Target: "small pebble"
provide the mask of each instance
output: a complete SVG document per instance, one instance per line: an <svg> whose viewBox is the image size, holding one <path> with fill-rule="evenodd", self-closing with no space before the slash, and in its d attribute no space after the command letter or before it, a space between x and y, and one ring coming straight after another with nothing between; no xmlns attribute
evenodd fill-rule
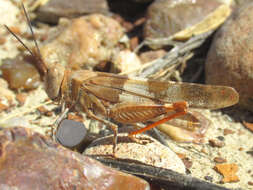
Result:
<svg viewBox="0 0 253 190"><path fill-rule="evenodd" d="M11 26L9 27L12 32L18 36L22 35L21 34L21 31L19 27L13 26Z"/></svg>
<svg viewBox="0 0 253 190"><path fill-rule="evenodd" d="M211 176L205 176L204 179L211 182L213 181L213 177Z"/></svg>
<svg viewBox="0 0 253 190"><path fill-rule="evenodd" d="M200 151L205 154L208 154L207 148L203 147Z"/></svg>
<svg viewBox="0 0 253 190"><path fill-rule="evenodd" d="M236 173L238 170L238 165L233 163L234 164L216 164L214 168L215 170L223 175L223 179L221 181L222 183L237 182L240 180L238 176L237 177Z"/></svg>
<svg viewBox="0 0 253 190"><path fill-rule="evenodd" d="M246 151L246 153L252 156L253 156L253 150L248 150L250 151Z"/></svg>
<svg viewBox="0 0 253 190"><path fill-rule="evenodd" d="M9 106L4 104L0 102L0 112L7 110L9 107Z"/></svg>
<svg viewBox="0 0 253 190"><path fill-rule="evenodd" d="M176 153L179 158L181 159L185 159L186 158L186 154L180 153Z"/></svg>
<svg viewBox="0 0 253 190"><path fill-rule="evenodd" d="M248 185L253 186L253 181L248 181Z"/></svg>
<svg viewBox="0 0 253 190"><path fill-rule="evenodd" d="M224 158L220 157L215 157L214 160L214 162L219 163L224 163L228 161Z"/></svg>
<svg viewBox="0 0 253 190"><path fill-rule="evenodd" d="M24 89L28 90L37 88L39 86L40 82L40 77L39 73L35 67L35 66L31 64L24 60L24 57L21 55L13 59L7 59L3 60L3 63L0 68L2 72L3 76L3 77L7 82L8 80L9 87L13 89Z"/></svg>
<svg viewBox="0 0 253 190"><path fill-rule="evenodd" d="M225 136L230 134L234 134L236 132L230 129L226 129L228 128L224 129L223 133Z"/></svg>
<svg viewBox="0 0 253 190"><path fill-rule="evenodd" d="M252 132L253 132L253 123L249 123L244 121L243 123L246 128Z"/></svg>
<svg viewBox="0 0 253 190"><path fill-rule="evenodd" d="M139 38L136 36L135 36L131 38L130 41L130 47L132 51L136 49L135 48L139 45Z"/></svg>
<svg viewBox="0 0 253 190"><path fill-rule="evenodd" d="M222 136L218 136L217 139L221 140L219 141L224 141L226 139Z"/></svg>
<svg viewBox="0 0 253 190"><path fill-rule="evenodd" d="M192 167L193 163L190 159L191 158L186 157L182 159L183 162L186 168L186 169L190 169Z"/></svg>
<svg viewBox="0 0 253 190"><path fill-rule="evenodd" d="M12 104L15 98L15 95L13 91L12 91L8 88L8 84L7 81L3 80L5 79L0 78L0 103L8 107L9 106Z"/></svg>
<svg viewBox="0 0 253 190"><path fill-rule="evenodd" d="M221 141L214 139L210 139L209 142L210 146L215 147L221 148L221 147L225 146L225 143Z"/></svg>
<svg viewBox="0 0 253 190"><path fill-rule="evenodd" d="M0 45L4 45L6 41L6 38L4 37L0 37Z"/></svg>
<svg viewBox="0 0 253 190"><path fill-rule="evenodd" d="M73 120L77 122L84 122L84 120L82 116L76 113L68 113L68 117L67 115L68 120Z"/></svg>
<svg viewBox="0 0 253 190"><path fill-rule="evenodd" d="M20 106L24 105L27 97L27 93L18 93L16 96L16 100L17 100Z"/></svg>
<svg viewBox="0 0 253 190"><path fill-rule="evenodd" d="M245 131L240 129L238 131L238 135L240 136L245 134Z"/></svg>
<svg viewBox="0 0 253 190"><path fill-rule="evenodd" d="M41 106L36 109L41 113L39 114L41 114L49 117L53 115L53 112L49 110L44 106Z"/></svg>
<svg viewBox="0 0 253 190"><path fill-rule="evenodd" d="M113 70L117 72L117 71L124 72L131 72L133 70L137 69L141 67L141 62L139 58L136 53L129 51L131 50L122 50L124 51L120 51L117 55L115 55L113 60L114 66Z"/></svg>

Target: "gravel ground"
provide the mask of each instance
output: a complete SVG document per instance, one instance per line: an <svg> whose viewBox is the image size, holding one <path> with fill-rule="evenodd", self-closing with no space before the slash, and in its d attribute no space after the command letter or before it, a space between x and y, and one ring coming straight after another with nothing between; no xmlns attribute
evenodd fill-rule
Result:
<svg viewBox="0 0 253 190"><path fill-rule="evenodd" d="M252 166L253 162L253 157L252 153L253 149L253 133L244 127L241 122L237 122L238 118L247 118L252 117L252 114L245 111L237 110L237 108L233 108L233 110L227 111L228 115L220 111L214 111L204 110L200 111L213 123L206 134L206 142L200 145L192 144L179 144L172 141L168 140L171 149L177 153L184 153L192 164L192 165L189 169L192 176L203 179L207 178L212 179L212 182L219 183L223 177L213 169L216 163L213 161L215 157L221 157L226 159L228 164L235 163L239 169L237 173L236 173L240 180L240 182L220 184L231 189L232 188L253 189L253 187L249 182L253 183L253 170ZM43 133L49 128L45 127L53 123L55 116L50 117L42 116L41 118L35 108L44 102L47 97L42 87L41 87L33 91L29 92L28 98L23 106L15 107L11 108L11 111L7 113L0 113L0 124L6 127L18 122L18 123L22 122L24 126L33 128L37 131ZM19 26L22 30L27 24L23 22L18 22L16 16L19 12L18 8L14 6L7 0L0 0L0 9L3 16L5 17L0 20L0 24L7 24L10 26ZM0 30L0 34L4 34L6 38L6 42L0 46L0 59L8 57L14 57L17 53L18 43L9 35L7 35L6 30L1 25ZM208 140L211 139L220 139L225 145L220 148L210 146ZM232 134L224 135L224 129L231 129L234 133ZM45 106L48 110L52 110L57 105L50 104Z"/></svg>

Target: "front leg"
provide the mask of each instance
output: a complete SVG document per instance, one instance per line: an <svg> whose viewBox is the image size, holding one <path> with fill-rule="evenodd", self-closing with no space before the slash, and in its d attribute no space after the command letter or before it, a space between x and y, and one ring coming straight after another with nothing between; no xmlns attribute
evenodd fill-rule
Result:
<svg viewBox="0 0 253 190"><path fill-rule="evenodd" d="M65 108L65 110L63 110L63 111L53 124L53 126L51 128L51 135L50 135L53 139L55 141L57 140L55 139L56 133L58 129L59 125L61 122L66 116L69 111L69 108Z"/></svg>
<svg viewBox="0 0 253 190"><path fill-rule="evenodd" d="M61 105L61 114L58 116L53 124L52 128L51 126L51 131L49 132L51 137L54 141L56 141L55 136L58 129L59 125L64 118L66 118L67 115L69 111L75 104L74 102L70 107L71 108L66 107L66 103L64 101Z"/></svg>

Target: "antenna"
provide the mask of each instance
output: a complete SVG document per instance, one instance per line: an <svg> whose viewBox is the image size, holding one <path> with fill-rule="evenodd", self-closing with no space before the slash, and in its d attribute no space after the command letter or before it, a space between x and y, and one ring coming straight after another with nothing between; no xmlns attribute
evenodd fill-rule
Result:
<svg viewBox="0 0 253 190"><path fill-rule="evenodd" d="M38 61L36 65L37 68L42 76L44 76L47 70L46 66L43 61L42 58L39 48L38 44L35 37L31 24L31 22L29 18L23 3L21 1L21 5L25 15L27 23L30 29L32 36L36 49L35 55L32 51L31 51L17 35L6 25L4 25L7 30L20 42L31 55L34 58Z"/></svg>
<svg viewBox="0 0 253 190"><path fill-rule="evenodd" d="M39 54L40 60L42 56L41 55L40 50L38 46L38 43L37 42L32 28L30 19L27 13L23 3L21 1L21 5L25 15L27 23L30 29L33 39L36 49L38 56Z"/></svg>
<svg viewBox="0 0 253 190"><path fill-rule="evenodd" d="M10 28L6 25L4 23L5 28L20 42L31 55L35 57L35 55L33 53L24 43Z"/></svg>

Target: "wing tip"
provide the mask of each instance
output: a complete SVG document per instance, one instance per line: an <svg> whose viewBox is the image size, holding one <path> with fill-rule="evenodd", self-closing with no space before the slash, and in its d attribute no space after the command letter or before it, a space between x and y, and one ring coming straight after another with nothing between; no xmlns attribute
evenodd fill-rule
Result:
<svg viewBox="0 0 253 190"><path fill-rule="evenodd" d="M239 94L235 89L235 88L227 86L221 86L222 90L221 91L221 95L219 100L223 102L220 102L220 105L216 108L214 109L217 109L229 107L234 105L238 103L239 101Z"/></svg>
<svg viewBox="0 0 253 190"><path fill-rule="evenodd" d="M230 91L229 97L231 105L230 106L237 104L239 101L239 93L232 87L227 87L231 90Z"/></svg>

